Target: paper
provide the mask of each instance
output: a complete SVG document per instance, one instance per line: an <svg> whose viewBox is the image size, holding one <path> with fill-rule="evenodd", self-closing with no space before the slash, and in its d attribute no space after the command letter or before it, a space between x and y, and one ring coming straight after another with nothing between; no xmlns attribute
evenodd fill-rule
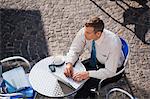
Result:
<svg viewBox="0 0 150 99"><path fill-rule="evenodd" d="M24 67L19 67L14 69L13 69L3 73L2 75L3 79L7 81L10 85L14 87L18 90L23 88L31 86L30 85L30 84L28 80L26 74L25 76L25 72L23 68ZM11 87L10 86L6 84L7 87Z"/></svg>
<svg viewBox="0 0 150 99"><path fill-rule="evenodd" d="M76 89L82 84L85 82L84 80L80 82L77 82L75 81L71 78L66 77L64 74L65 65L64 65L60 67L54 67L56 68L56 72L53 73L55 77L57 77L58 80L64 83L69 86L74 88L75 89ZM73 67L74 73L79 72L86 71L85 67L83 66L81 62L77 62L74 68Z"/></svg>

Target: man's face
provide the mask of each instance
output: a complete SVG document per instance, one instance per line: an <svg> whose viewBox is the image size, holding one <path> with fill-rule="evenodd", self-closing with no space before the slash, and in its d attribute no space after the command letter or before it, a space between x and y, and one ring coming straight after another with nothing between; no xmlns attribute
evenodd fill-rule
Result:
<svg viewBox="0 0 150 99"><path fill-rule="evenodd" d="M87 40L95 40L99 38L99 32L95 33L94 28L92 27L86 27L85 25L85 31L84 29L85 33L84 33Z"/></svg>

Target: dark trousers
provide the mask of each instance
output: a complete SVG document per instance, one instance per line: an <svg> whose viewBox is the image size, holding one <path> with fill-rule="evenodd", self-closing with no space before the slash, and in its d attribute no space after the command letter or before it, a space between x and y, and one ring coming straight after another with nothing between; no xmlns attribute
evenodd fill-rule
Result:
<svg viewBox="0 0 150 99"><path fill-rule="evenodd" d="M77 91L77 93L74 98L76 99L77 98L81 98L79 99L86 98L87 98L90 93L90 89L97 88L99 83L100 79L93 78L89 78L85 83L82 88ZM87 71L90 70L98 70L100 68L104 68L104 65L100 63L97 61L97 68L92 68L90 65L90 60L89 59L82 62L82 63L85 67Z"/></svg>

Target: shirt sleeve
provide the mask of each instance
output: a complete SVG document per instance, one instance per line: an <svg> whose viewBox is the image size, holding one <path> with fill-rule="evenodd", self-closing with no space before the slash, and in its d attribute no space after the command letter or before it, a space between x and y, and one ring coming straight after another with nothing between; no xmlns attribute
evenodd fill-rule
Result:
<svg viewBox="0 0 150 99"><path fill-rule="evenodd" d="M103 79L108 78L114 76L117 70L118 64L119 60L120 62L121 52L121 42L117 40L115 40L115 43L111 44L111 47L109 55L107 61L105 63L105 68L102 68L96 71L95 70L91 71L89 71L89 76L95 78L99 79Z"/></svg>
<svg viewBox="0 0 150 99"><path fill-rule="evenodd" d="M77 34L72 43L68 53L67 52L66 63L70 63L69 62L73 64L77 61L79 57L82 53L86 43L85 40L84 32L84 28L82 28Z"/></svg>

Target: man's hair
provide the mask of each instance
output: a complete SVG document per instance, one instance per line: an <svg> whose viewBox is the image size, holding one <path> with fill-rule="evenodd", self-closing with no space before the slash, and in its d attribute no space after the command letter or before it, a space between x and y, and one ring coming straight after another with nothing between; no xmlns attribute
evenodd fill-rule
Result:
<svg viewBox="0 0 150 99"><path fill-rule="evenodd" d="M100 18L96 17L91 17L85 24L86 27L93 27L95 32L103 32L104 27L104 23Z"/></svg>

